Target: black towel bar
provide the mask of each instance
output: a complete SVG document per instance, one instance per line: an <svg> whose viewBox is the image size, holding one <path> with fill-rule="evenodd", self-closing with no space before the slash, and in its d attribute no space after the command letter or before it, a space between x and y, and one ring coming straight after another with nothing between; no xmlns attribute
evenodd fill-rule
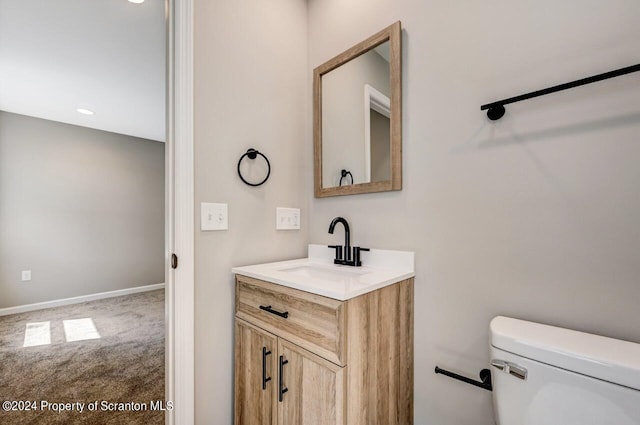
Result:
<svg viewBox="0 0 640 425"><path fill-rule="evenodd" d="M487 115L490 120L499 120L505 113L505 105L541 96L560 91L588 84L616 77L634 72L640 71L640 64L623 68L570 82L554 86L517 96L486 104L481 106L480 110L487 110Z"/></svg>

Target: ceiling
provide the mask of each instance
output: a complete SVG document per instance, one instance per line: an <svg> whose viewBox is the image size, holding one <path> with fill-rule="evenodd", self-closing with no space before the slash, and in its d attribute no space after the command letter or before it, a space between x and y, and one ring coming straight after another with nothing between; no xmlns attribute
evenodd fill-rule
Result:
<svg viewBox="0 0 640 425"><path fill-rule="evenodd" d="M0 110L159 141L165 141L165 0L147 0L139 5L123 0L0 0ZM92 110L95 115L84 115L77 112L77 107Z"/></svg>

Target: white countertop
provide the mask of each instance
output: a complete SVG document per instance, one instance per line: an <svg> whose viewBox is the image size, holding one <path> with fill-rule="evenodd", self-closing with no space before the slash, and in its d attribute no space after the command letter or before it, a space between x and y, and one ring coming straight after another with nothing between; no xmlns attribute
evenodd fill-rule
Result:
<svg viewBox="0 0 640 425"><path fill-rule="evenodd" d="M308 258L237 267L232 268L233 273L242 275L270 282L343 301L415 276L414 267L414 253L405 251L378 250L374 249L368 252L361 252L363 266L357 267L338 265L333 264L333 256L335 251L324 245L309 244Z"/></svg>

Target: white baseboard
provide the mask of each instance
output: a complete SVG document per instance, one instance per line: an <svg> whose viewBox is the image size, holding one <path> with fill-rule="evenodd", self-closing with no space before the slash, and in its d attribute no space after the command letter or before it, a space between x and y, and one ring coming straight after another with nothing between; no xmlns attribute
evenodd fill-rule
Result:
<svg viewBox="0 0 640 425"><path fill-rule="evenodd" d="M62 306L76 304L96 300L121 296L143 292L161 289L165 288L165 283L161 283L143 286L128 288L106 292L92 294L69 298L55 300L19 306L4 308L0 309L0 316L3 316L39 310Z"/></svg>

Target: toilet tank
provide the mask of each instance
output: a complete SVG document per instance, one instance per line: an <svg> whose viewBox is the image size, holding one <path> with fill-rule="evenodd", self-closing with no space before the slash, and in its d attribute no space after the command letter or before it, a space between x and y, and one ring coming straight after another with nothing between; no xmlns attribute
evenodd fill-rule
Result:
<svg viewBox="0 0 640 425"><path fill-rule="evenodd" d="M490 324L491 336L490 354L493 385L493 402L497 425L640 425L640 344L500 316L493 319Z"/></svg>

